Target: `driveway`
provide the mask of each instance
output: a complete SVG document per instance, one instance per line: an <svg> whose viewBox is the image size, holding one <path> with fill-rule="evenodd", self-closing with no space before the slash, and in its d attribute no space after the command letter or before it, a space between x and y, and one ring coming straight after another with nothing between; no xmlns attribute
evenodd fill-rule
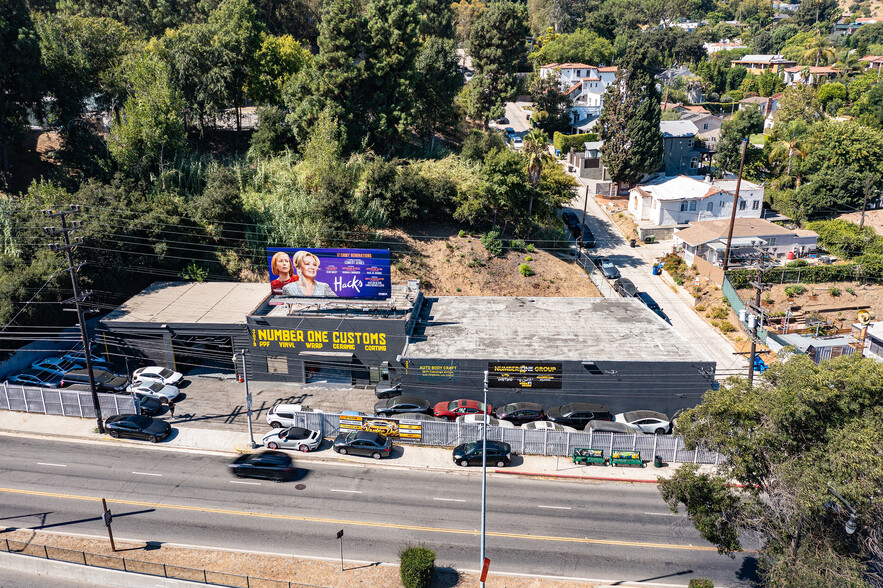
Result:
<svg viewBox="0 0 883 588"><path fill-rule="evenodd" d="M661 277L652 275L652 265L656 259L671 251L673 244L672 240L632 248L618 226L613 223L593 198L588 198L586 212L586 221L596 237L596 248L588 251L591 257L609 257L619 269L623 277L630 278L639 289L650 294L671 319L672 327L717 363L716 378L721 379L731 375L743 375L747 367L747 361L741 356L733 354L735 350L731 342L696 314L686 293L681 293ZM583 207L586 202L586 188L581 178L577 178L581 185L578 196L571 201L570 208L582 219Z"/></svg>

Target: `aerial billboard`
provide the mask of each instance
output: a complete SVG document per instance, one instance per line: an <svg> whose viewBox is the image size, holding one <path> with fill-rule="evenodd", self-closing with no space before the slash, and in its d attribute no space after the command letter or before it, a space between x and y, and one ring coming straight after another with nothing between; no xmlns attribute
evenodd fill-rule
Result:
<svg viewBox="0 0 883 588"><path fill-rule="evenodd" d="M333 249L289 248L272 247L266 249L273 296L283 298L333 298L356 299L387 299L391 297L390 254L389 249Z"/></svg>

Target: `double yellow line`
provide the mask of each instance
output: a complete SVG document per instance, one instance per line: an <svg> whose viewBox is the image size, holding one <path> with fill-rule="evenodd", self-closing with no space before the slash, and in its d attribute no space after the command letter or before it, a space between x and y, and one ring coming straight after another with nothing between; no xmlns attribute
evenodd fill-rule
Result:
<svg viewBox="0 0 883 588"><path fill-rule="evenodd" d="M236 516L244 516L271 519L344 525L439 533L478 536L480 531L465 529L454 529L380 522L373 522L317 517L311 517L202 507L117 499L108 499L109 503L151 508L198 512ZM598 539L521 534L489 531L486 536L531 540L606 545L626 547L666 549L716 552L717 548L709 546L678 545L667 543L655 543ZM60 493L0 488L3 493L95 502L100 502L102 498Z"/></svg>

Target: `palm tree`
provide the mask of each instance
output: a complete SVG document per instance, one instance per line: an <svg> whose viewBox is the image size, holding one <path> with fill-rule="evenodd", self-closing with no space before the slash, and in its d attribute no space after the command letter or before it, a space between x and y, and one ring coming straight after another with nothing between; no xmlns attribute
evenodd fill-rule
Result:
<svg viewBox="0 0 883 588"><path fill-rule="evenodd" d="M862 64L859 60L855 51L848 48L844 48L834 65L834 67L840 70L840 77L845 78L854 73L860 72L862 69Z"/></svg>
<svg viewBox="0 0 883 588"><path fill-rule="evenodd" d="M549 139L545 132L537 128L532 128L524 138L524 146L523 150L527 158L527 169L529 181L533 189L530 196L528 212L528 218L532 216L533 194L540 181L543 164L551 157L548 151L548 145Z"/></svg>
<svg viewBox="0 0 883 588"><path fill-rule="evenodd" d="M807 48L803 55L803 60L810 60L815 59L815 66L818 66L821 59L824 58L826 66L833 58L835 54L834 49L827 37L822 37L820 30L817 35L807 44Z"/></svg>
<svg viewBox="0 0 883 588"><path fill-rule="evenodd" d="M802 161L807 155L803 143L808 126L806 122L800 119L789 121L786 127L785 137L775 143L770 153L769 158L770 163L781 160L787 155L787 169L786 174L790 177L792 169L792 162L795 155ZM798 174L796 180L796 187L800 187L802 165L798 164Z"/></svg>

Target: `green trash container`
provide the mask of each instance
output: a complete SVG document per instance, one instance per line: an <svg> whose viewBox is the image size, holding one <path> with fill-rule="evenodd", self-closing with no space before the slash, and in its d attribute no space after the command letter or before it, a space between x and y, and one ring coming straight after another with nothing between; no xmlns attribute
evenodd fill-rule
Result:
<svg viewBox="0 0 883 588"><path fill-rule="evenodd" d="M657 468L661 468L663 465L662 457L658 455L657 454L654 458L654 467Z"/></svg>

